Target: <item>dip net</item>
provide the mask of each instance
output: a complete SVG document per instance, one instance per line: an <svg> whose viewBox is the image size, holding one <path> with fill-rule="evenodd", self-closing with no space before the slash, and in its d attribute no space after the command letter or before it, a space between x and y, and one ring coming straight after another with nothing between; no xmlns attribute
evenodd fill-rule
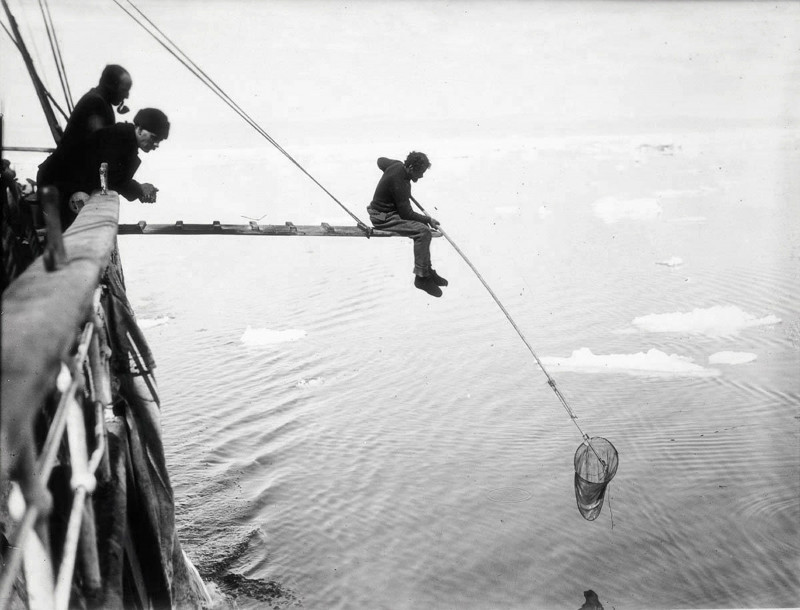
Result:
<svg viewBox="0 0 800 610"><path fill-rule="evenodd" d="M582 516L587 520L595 520L599 515L603 505L606 489L616 473L618 465L618 454L616 449L607 439L600 437L592 437L580 445L574 456L575 478L575 490L577 505Z"/></svg>
<svg viewBox="0 0 800 610"><path fill-rule="evenodd" d="M574 413L553 379L508 311L475 266L444 230L441 226L437 226L437 230L446 239L472 270L494 300L527 348L546 377L549 385L581 434L584 442L577 450L574 458L575 470L575 491L578 508L581 514L586 520L593 521L599 516L604 500L606 488L616 473L618 465L618 454L613 445L603 437L589 437L581 428ZM413 196L408 196L425 215L430 216L426 210Z"/></svg>

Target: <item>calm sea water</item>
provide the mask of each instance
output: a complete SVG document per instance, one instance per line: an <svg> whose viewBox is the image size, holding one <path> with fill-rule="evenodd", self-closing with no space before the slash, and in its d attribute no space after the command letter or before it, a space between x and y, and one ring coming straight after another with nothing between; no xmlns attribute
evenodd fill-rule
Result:
<svg viewBox="0 0 800 610"><path fill-rule="evenodd" d="M700 133L497 143L475 143L434 158L434 169L414 189L422 202L463 175L464 194L435 202L445 227L497 292L557 381L586 433L609 438L620 452L620 467L600 519L584 522L575 507L572 458L581 438L526 349L476 278L442 238L433 243L435 265L452 283L438 301L411 287L411 243L402 239L124 237L120 241L130 292L158 359L168 457L178 500L178 517L188 552L206 572L230 572L279 585L281 605L314 608L560 608L580 606L584 589L593 588L607 608L792 607L798 591L798 418L800 346L796 181L773 166L779 158L790 168L800 162L798 133L759 131ZM601 359L599 366L556 361L585 346ZM671 357L665 366L635 355L653 348ZM748 363L718 355L725 352L745 354ZM651 327L634 321L653 315Z"/></svg>
<svg viewBox="0 0 800 610"><path fill-rule="evenodd" d="M378 176L375 158L427 151L434 166L413 191L490 283L544 363L588 434L608 438L620 452L620 465L599 520L587 523L577 512L573 487L573 456L582 439L533 358L471 270L443 238L433 242L434 266L452 283L437 301L412 288L411 243L403 239L191 237L120 237L130 296L157 359L166 447L184 548L205 575L245 608L466 609L577 608L586 589L596 590L605 608L795 607L800 589L800 304L800 201L797 57L800 12L796 3L202 2L163 1L139 4L298 159L362 219ZM91 86L104 63L120 62L135 74L131 106L159 105L170 113L174 131L161 150L148 156L139 174L161 188L157 206L123 203L123 222L244 222L346 223L349 217L283 158L245 127L111 5L86 1L52 6L79 91ZM30 93L22 84L4 102L7 144L47 145ZM84 44L90 28L117 28L119 36ZM20 154L13 162L23 177L40 161ZM23 18L38 7L15 3L26 32L42 29ZM14 66L2 61L4 90Z"/></svg>

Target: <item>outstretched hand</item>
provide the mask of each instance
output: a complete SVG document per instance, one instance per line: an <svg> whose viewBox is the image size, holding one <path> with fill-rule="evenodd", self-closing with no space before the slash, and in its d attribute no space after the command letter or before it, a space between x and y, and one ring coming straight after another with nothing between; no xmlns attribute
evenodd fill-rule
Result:
<svg viewBox="0 0 800 610"><path fill-rule="evenodd" d="M156 201L157 193L158 189L153 185L149 183L145 183L141 185L142 190L142 194L139 200L145 203L153 203Z"/></svg>

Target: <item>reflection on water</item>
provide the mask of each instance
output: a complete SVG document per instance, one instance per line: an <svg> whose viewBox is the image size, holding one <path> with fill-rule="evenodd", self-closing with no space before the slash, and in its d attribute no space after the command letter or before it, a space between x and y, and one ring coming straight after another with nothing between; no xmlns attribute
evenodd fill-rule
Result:
<svg viewBox="0 0 800 610"><path fill-rule="evenodd" d="M121 245L128 283L140 317L160 321L145 330L157 357L169 461L179 502L178 519L187 551L207 575L240 594L242 607L257 607L272 586L284 592L269 599L278 607L394 609L576 607L582 591L597 590L606 608L777 606L795 604L798 507L798 347L787 322L798 320L796 297L800 279L787 258L793 196L737 206L739 195L775 154L798 156L796 142L768 145L757 132L748 167L722 184L705 163L681 153L699 147L717 164L728 162L725 135L691 135L668 155L656 151L646 166L609 178L628 156L648 153L595 142L589 149L538 151L535 164L538 188L507 200L492 199L493 184L525 171L535 140L486 162L479 149L458 162L483 168L455 212L443 198L437 215L488 280L551 370L586 433L607 437L620 452L620 467L606 494L607 505L596 522L584 522L575 506L572 458L580 437L529 354L474 276L442 239L433 242L434 261L451 282L442 299L431 299L411 287L411 242L400 239L122 237ZM670 190L658 217L635 215L609 221L591 207L599 195ZM653 349L716 374L650 374L630 357ZM556 362L584 348L606 360L560 369ZM447 187L445 173L415 191ZM721 353L755 354L755 358L710 358ZM486 200L512 211L495 217ZM675 267L654 264L674 256L684 261ZM701 215L703 223L670 222ZM538 214L544 201L553 214Z"/></svg>

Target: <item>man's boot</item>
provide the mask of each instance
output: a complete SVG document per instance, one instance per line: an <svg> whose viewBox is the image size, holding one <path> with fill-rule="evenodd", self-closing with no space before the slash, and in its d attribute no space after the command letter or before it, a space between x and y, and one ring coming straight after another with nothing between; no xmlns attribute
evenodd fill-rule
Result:
<svg viewBox="0 0 800 610"><path fill-rule="evenodd" d="M432 276L425 277L415 276L414 284L416 288L420 289L435 297L441 297L443 293L441 289L436 284Z"/></svg>
<svg viewBox="0 0 800 610"><path fill-rule="evenodd" d="M440 276L435 270L431 269L430 276L433 280L437 286L448 286L449 283L448 280Z"/></svg>

